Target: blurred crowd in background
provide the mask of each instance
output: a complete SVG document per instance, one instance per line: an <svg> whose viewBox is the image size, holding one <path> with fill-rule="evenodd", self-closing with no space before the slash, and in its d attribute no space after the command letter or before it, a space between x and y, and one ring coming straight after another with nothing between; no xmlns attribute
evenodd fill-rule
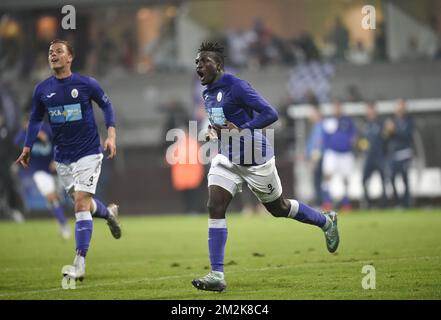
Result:
<svg viewBox="0 0 441 320"><path fill-rule="evenodd" d="M184 67L178 62L179 48L179 24L185 5L174 5L172 0L171 5L131 8L110 7L103 10L93 8L89 11L78 9L76 23L81 26L73 33L58 27L63 16L52 7L47 10L31 8L27 11L0 11L0 65L3 79L22 78L40 79L47 75L47 45L54 37L63 37L70 41L76 49L77 53L75 67L80 71L100 76L119 68L124 72L134 72L143 73L180 67ZM247 25L238 26L234 23L223 25L223 30L214 30L207 28L206 34L224 44L226 48L226 63L237 70L243 68L260 69L273 65L292 66L318 61L334 63L346 62L357 65L362 65L380 61L389 61L391 58L387 51L388 42L386 28L386 21L379 14L386 4L386 2L377 8L377 19L374 36L367 40L345 23L344 14L327 15L325 11L317 14L329 23L315 35L305 27L281 34L271 27L271 20L261 16L247 17ZM428 50L424 39L416 33L405 38L405 49L393 61L437 60L441 59L441 45L435 42ZM423 23L429 30L439 35L439 15L434 11ZM150 31L139 31L145 20Z"/></svg>
<svg viewBox="0 0 441 320"><path fill-rule="evenodd" d="M436 63L441 60L441 1L426 0L417 5L414 1L377 0L372 2L377 10L376 30L364 31L360 28L361 10L366 1L332 1L277 0L256 6L257 0L244 0L239 7L236 0L217 1L167 1L162 4L116 1L114 6L104 6L98 1L76 6L76 30L63 30L60 26L62 16L59 4L55 1L45 7L28 1L29 6L5 8L0 5L0 119L2 143L0 152L3 174L7 173L20 148L9 141L22 129L22 118L30 109L30 99L34 85L52 74L47 63L48 43L55 38L67 39L75 49L74 71L97 77L106 87L111 87L110 95L113 101L123 100L124 104L116 106L121 145L128 148L121 153L117 165L104 165L101 182L105 186L110 177L130 180L144 170L146 176L159 167L168 171L169 184L150 192L170 192L171 188L182 193L181 203L180 211L204 212L204 167L190 168L192 181L189 185L186 171L181 168L163 168L163 156L166 146L164 135L170 129L187 124L189 120L197 120L201 128L207 125L201 93L203 89L193 73L195 53L201 41L209 39L224 44L227 71L235 73L252 72L260 78L286 71L287 76L280 82L266 84L271 87L268 92L277 98L269 98L279 112L280 121L276 125L276 147L280 159L286 159L286 176L291 174L296 151L295 121L289 112L293 105L308 104L316 107L338 98L344 102L367 102L366 92L349 78L345 84L345 96L333 96L335 78L340 66L358 67L376 65L411 64L415 62ZM165 73L192 85L186 94L181 87L172 88L170 83L160 81ZM10 194L10 204L22 211L30 204L19 203L20 182L2 184L18 186ZM238 207L256 209L258 204L246 193ZM153 128L160 125L160 132L157 136L148 131L136 131L138 127ZM141 81L141 91L136 98L129 90ZM162 208L152 202L149 211L160 212ZM295 177L285 179L290 186L286 189L291 192ZM364 126L359 118L357 124L361 139ZM144 203L139 200L139 207L132 207L132 212L141 211ZM154 169L143 167L138 163L148 161ZM44 209L45 203L41 198L35 207ZM135 187L127 199L142 191ZM129 149L135 144L133 137L139 140L138 148ZM178 210L176 206L169 208L165 206L164 211ZM127 94L123 99L112 92ZM407 199L403 204L407 207L411 202ZM397 39L400 33L403 37L398 44ZM146 133L154 138L145 138Z"/></svg>

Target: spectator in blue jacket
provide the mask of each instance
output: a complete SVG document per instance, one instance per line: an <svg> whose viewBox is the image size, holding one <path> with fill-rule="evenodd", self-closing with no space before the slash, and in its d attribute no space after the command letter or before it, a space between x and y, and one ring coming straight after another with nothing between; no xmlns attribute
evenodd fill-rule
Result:
<svg viewBox="0 0 441 320"><path fill-rule="evenodd" d="M408 174L413 154L412 145L412 138L414 127L412 118L407 114L406 103L403 99L400 99L397 104L394 118L387 121L385 125L385 134L388 139L388 147L390 163L391 182L393 189L395 204L410 207L409 175ZM398 195L396 184L396 176L401 176L404 186L404 194L401 196Z"/></svg>
<svg viewBox="0 0 441 320"><path fill-rule="evenodd" d="M387 200L385 182L385 165L386 155L384 133L384 121L378 117L378 114L376 108L375 103L371 102L367 106L367 110L366 121L364 125L364 140L366 143L366 157L363 169L363 179L362 177L363 184L364 196L367 203L368 207L372 207L372 200L369 194L368 185L370 178L374 172L378 172L381 179L382 193L380 206L385 207Z"/></svg>

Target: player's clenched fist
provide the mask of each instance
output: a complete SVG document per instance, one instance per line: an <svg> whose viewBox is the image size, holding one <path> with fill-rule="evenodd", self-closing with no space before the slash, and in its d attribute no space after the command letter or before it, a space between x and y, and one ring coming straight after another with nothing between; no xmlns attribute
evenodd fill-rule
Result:
<svg viewBox="0 0 441 320"><path fill-rule="evenodd" d="M21 164L22 166L26 168L29 166L30 160L31 151L29 147L24 147L21 154L20 155L17 159L15 163L17 164Z"/></svg>

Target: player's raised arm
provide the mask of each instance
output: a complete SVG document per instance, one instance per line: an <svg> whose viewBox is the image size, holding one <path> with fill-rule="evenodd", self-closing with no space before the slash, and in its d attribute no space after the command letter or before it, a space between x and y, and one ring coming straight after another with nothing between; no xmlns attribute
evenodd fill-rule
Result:
<svg viewBox="0 0 441 320"><path fill-rule="evenodd" d="M262 129L270 125L278 120L278 114L276 110L260 95L245 81L240 81L239 83L232 87L232 92L234 97L244 105L251 108L259 114L250 121L240 126L241 129Z"/></svg>
<svg viewBox="0 0 441 320"><path fill-rule="evenodd" d="M91 97L98 105L103 111L104 115L105 122L107 129L107 137L104 143L104 150L109 150L109 154L107 159L113 159L116 155L116 129L114 113L112 105L110 98L106 95L104 91L96 80L92 78L90 78Z"/></svg>
<svg viewBox="0 0 441 320"><path fill-rule="evenodd" d="M45 113L45 109L43 105L40 100L38 86L34 91L32 98L32 109L26 133L24 145L22 152L16 161L17 164L21 164L23 167L27 168L29 165L31 155L31 151L33 144L35 141L42 125L43 118Z"/></svg>

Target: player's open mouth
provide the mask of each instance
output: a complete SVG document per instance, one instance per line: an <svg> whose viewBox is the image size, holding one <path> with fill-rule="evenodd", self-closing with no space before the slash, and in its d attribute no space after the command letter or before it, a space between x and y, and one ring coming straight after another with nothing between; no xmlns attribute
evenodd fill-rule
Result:
<svg viewBox="0 0 441 320"><path fill-rule="evenodd" d="M197 71L197 73L199 76L201 81L205 78L204 75L205 74L201 71Z"/></svg>
<svg viewBox="0 0 441 320"><path fill-rule="evenodd" d="M53 58L52 60L51 58L51 63L55 63L59 61L59 59L57 58Z"/></svg>

